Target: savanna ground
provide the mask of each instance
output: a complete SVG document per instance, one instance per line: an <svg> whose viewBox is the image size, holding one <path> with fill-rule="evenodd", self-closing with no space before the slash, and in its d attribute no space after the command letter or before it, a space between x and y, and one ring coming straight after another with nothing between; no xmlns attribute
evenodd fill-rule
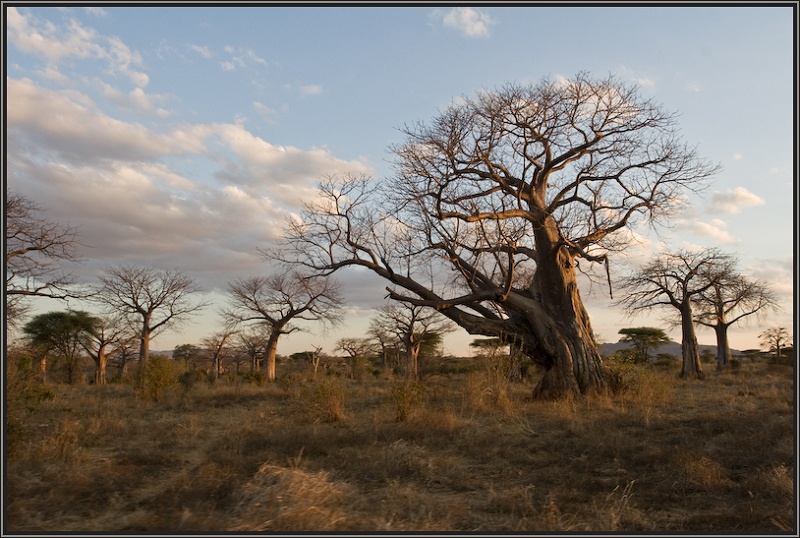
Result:
<svg viewBox="0 0 800 538"><path fill-rule="evenodd" d="M792 366L748 361L729 371L717 372L707 364L705 381L679 381L677 363L657 366L612 365L623 379L618 394L559 402L530 401L534 379L512 383L475 359L461 359L462 371L429 378L420 385L369 372L359 379L292 372L290 363L278 363L278 383L262 384L228 381L175 384L158 391L136 394L131 384L35 386L19 371L9 368L7 402L6 532L27 531L227 531L513 531L790 532L794 525L794 375Z"/></svg>

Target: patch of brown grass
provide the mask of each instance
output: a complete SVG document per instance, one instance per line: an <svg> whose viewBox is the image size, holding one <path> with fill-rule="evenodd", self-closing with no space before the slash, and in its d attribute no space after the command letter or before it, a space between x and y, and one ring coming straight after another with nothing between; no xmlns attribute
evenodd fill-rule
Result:
<svg viewBox="0 0 800 538"><path fill-rule="evenodd" d="M676 372L640 367L626 371L620 392L557 402L531 401L532 384L506 383L482 370L432 379L415 388L390 379L350 380L321 375L316 380L297 376L285 384L200 383L188 391L179 386L166 388L157 401L136 398L130 385L50 386L54 397L9 405L14 442L7 458L7 523L9 531L339 531L452 531L589 532L593 531L756 532L786 531L794 520L794 457L793 372L786 367L744 363L736 371L708 372L705 381L678 381Z"/></svg>

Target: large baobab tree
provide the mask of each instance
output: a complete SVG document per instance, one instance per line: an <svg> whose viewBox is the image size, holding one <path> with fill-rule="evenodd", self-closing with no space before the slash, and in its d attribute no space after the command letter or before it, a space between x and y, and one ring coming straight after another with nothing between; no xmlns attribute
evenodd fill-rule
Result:
<svg viewBox="0 0 800 538"><path fill-rule="evenodd" d="M543 365L546 371L534 394L540 397L557 397L604 389L608 380L578 287L578 270L591 276L593 267L608 269L609 255L625 246L630 236L625 230L642 221L653 223L671 215L690 192L700 188L718 170L681 141L674 114L638 94L638 90L611 77L599 81L581 73L570 80L547 80L531 85L510 84L454 103L429 122L404 127L406 141L394 147L396 174L381 183L353 176L331 176L320 182L321 199L310 202L299 218L288 221L284 257L325 274L352 266L369 269L394 285L391 299L434 308L472 334L495 337L514 343L534 362ZM436 264L435 279L430 279L429 265Z"/></svg>
<svg viewBox="0 0 800 538"><path fill-rule="evenodd" d="M76 228L52 222L43 216L43 208L25 197L14 193L7 193L6 204L6 250L5 254L6 268L6 320L12 326L16 325L27 310L24 300L33 297L45 297L58 299L81 298L86 297L87 292L76 285L75 278L65 273L62 266L66 262L75 262L79 260L78 251L80 244Z"/></svg>
<svg viewBox="0 0 800 538"><path fill-rule="evenodd" d="M698 298L730 271L731 258L716 249L697 251L682 250L677 252L662 254L624 279L621 286L627 294L618 301L631 315L662 306L673 308L678 311L682 335L682 362L681 377L701 378L704 376L700 360L695 328L694 305Z"/></svg>
<svg viewBox="0 0 800 538"><path fill-rule="evenodd" d="M139 372L136 383L140 389L144 382L144 373L149 357L150 340L159 333L180 323L186 321L189 316L196 314L208 304L206 301L193 299L193 295L200 290L194 279L177 269L164 270L126 265L107 268L106 275L100 278L101 285L96 293L95 299L113 310L129 317L138 324L139 354Z"/></svg>
<svg viewBox="0 0 800 538"><path fill-rule="evenodd" d="M224 316L233 323L258 322L268 327L269 335L264 355L267 379L273 382L276 378L276 359L277 345L280 337L301 330L300 326L292 322L301 321L315 321L334 324L339 323L343 310L343 299L339 291L340 284L329 277L308 277L294 270L275 274L268 277L253 277L237 280L228 286L229 304L224 311Z"/></svg>
<svg viewBox="0 0 800 538"><path fill-rule="evenodd" d="M696 300L697 311L696 322L715 331L717 346L717 368L722 369L730 365L731 353L728 337L728 330L730 326L750 316L759 317L778 308L777 297L765 282L756 280L740 273L736 270L734 261L723 274L708 287Z"/></svg>

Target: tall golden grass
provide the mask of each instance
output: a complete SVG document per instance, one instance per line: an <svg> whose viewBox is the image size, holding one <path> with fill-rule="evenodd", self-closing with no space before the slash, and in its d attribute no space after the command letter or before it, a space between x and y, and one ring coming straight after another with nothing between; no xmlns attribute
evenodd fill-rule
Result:
<svg viewBox="0 0 800 538"><path fill-rule="evenodd" d="M490 369L434 377L421 384L381 377L358 380L321 375L314 379L286 367L283 382L260 386L232 380L187 385L159 380L158 391L136 395L130 384L50 386L47 391L31 389L33 381L13 371L13 389L8 392L7 531L165 531L514 531L767 532L794 530L794 467L793 368L765 363L746 363L734 371L709 373L704 381L679 381L676 367L619 366L620 391L557 403L529 399L535 379L510 384Z"/></svg>

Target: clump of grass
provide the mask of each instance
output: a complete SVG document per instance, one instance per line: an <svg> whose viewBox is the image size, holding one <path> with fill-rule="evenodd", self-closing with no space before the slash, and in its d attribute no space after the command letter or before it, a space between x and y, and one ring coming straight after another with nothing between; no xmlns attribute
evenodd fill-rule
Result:
<svg viewBox="0 0 800 538"><path fill-rule="evenodd" d="M293 531L313 529L317 531L333 531L347 529L349 497L353 495L353 490L348 484L333 481L326 471L309 472L298 468L286 468L270 464L266 464L260 467L254 478L241 488L235 510L237 522L229 529L233 531Z"/></svg>
<svg viewBox="0 0 800 538"><path fill-rule="evenodd" d="M309 383L303 386L300 392L299 401L302 408L314 421L331 422L338 422L347 419L346 411L347 389L343 380L336 377L329 377L319 382Z"/></svg>
<svg viewBox="0 0 800 538"><path fill-rule="evenodd" d="M391 389L391 402L394 415L394 419L398 422L402 422L408 419L414 412L419 410L424 404L424 397L425 387L421 383L409 380L405 380L394 384Z"/></svg>

